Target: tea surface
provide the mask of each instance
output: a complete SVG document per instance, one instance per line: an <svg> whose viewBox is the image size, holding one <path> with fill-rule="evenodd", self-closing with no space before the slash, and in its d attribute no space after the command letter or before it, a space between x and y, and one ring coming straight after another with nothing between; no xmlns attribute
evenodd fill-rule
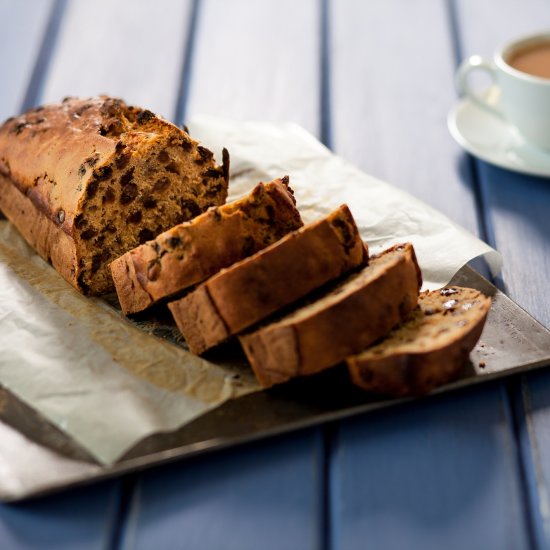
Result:
<svg viewBox="0 0 550 550"><path fill-rule="evenodd" d="M550 79L550 41L529 46L514 53L508 60L508 64L514 68L525 73L535 76Z"/></svg>

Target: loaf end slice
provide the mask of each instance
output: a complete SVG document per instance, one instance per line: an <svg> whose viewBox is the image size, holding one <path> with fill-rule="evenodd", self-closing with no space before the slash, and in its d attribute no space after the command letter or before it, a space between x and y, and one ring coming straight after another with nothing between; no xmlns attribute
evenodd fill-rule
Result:
<svg viewBox="0 0 550 550"><path fill-rule="evenodd" d="M297 376L314 374L339 363L349 356L363 349L386 334L415 308L421 283L421 276L412 244L406 243L391 248L379 255L371 257L368 266L347 278L330 291L313 302L302 306L280 319L253 332L241 335L239 339L254 372L260 383L265 387L283 382Z"/></svg>
<svg viewBox="0 0 550 550"><path fill-rule="evenodd" d="M439 386L450 382L459 376L470 353L480 337L492 301L475 289L452 286L439 290L422 293L419 298L419 306L407 321L390 333L387 338L363 352L346 360L351 378L355 384L366 390L389 395L400 396L425 394Z"/></svg>
<svg viewBox="0 0 550 550"><path fill-rule="evenodd" d="M260 183L245 197L208 211L189 222L178 225L159 235L154 239L136 248L111 263L111 272L122 309L125 314L137 313L161 300L169 299L173 295L201 282L219 271L277 241L290 232L299 228L303 223L296 207L293 194L286 177L267 183Z"/></svg>
<svg viewBox="0 0 550 550"><path fill-rule="evenodd" d="M0 127L0 209L44 259L50 262L77 289L86 294L101 294L114 289L108 265L113 259L171 227L225 202L228 182L229 158L226 151L222 167L216 164L212 153L179 128L148 110L128 105L123 100L102 96L88 99L66 98L62 103L42 106L7 121Z"/></svg>
<svg viewBox="0 0 550 550"><path fill-rule="evenodd" d="M191 352L199 354L253 325L325 284L366 263L368 256L367 247L362 241L354 220L347 206L343 205L326 217L294 231L268 247L220 272L202 284L198 288L181 299L170 303L169 307L180 330L188 343Z"/></svg>

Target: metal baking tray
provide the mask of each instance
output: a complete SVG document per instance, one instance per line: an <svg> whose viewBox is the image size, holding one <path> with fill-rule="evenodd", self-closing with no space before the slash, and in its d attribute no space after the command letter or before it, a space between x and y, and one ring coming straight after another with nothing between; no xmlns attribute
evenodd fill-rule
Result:
<svg viewBox="0 0 550 550"><path fill-rule="evenodd" d="M0 389L0 452L9 467L0 469L0 500L14 501L46 494L126 473L139 471L152 466L230 447L239 444L399 404L412 399L390 399L362 392L350 383L343 368L337 367L321 374L301 379L230 401L174 432L153 435L141 441L112 466L103 466L95 462L90 455L68 436L6 390ZM458 380L432 392L439 394L474 384L550 365L550 332L470 267L465 267L453 278L453 284L477 288L494 299L483 334ZM238 347L229 345L217 350L218 355L240 353Z"/></svg>

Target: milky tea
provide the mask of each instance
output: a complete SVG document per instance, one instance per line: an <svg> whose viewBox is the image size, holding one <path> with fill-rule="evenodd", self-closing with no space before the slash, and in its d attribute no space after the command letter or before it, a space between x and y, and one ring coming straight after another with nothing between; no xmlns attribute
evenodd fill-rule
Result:
<svg viewBox="0 0 550 550"><path fill-rule="evenodd" d="M509 56L505 61L513 68L524 73L537 77L550 79L550 40L547 40L528 45L513 52Z"/></svg>

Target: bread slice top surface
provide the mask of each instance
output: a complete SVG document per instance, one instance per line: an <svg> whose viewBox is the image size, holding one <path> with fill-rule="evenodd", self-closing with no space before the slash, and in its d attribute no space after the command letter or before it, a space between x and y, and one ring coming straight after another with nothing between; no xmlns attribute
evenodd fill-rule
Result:
<svg viewBox="0 0 550 550"><path fill-rule="evenodd" d="M259 182L248 195L207 211L190 220L174 226L132 250L127 253L140 265L143 261L161 260L165 254L172 252L181 243L181 239L187 240L200 237L208 240L209 234L204 234L204 228L210 227L208 220L218 222L235 217L252 218L257 222L258 228L272 226L276 214L277 230L271 239L277 240L289 232L304 225L295 204L292 188L288 185L288 178L281 178L267 183ZM263 233L260 238L269 239Z"/></svg>
<svg viewBox="0 0 550 550"><path fill-rule="evenodd" d="M474 289L456 286L450 286L442 289L424 292L419 295L418 307L404 323L392 331L385 339L356 356L358 361L366 361L396 355L424 354L447 347L460 340L479 324L484 321L491 305L491 300L479 291Z"/></svg>
<svg viewBox="0 0 550 550"><path fill-rule="evenodd" d="M333 250L333 243L337 243L338 250L344 252L348 259L350 267L356 267L368 261L368 246L362 242L356 225L348 206L344 204L325 217L298 228L288 233L264 248L224 269L205 282L205 284L212 283L216 284L235 277L239 277L241 273L252 273L248 279L254 284L257 278L266 282L275 275L262 265L262 261L266 258L274 257L281 263L288 263L289 259L288 252L292 252L291 258L299 262L308 258L296 257L296 248L303 243L301 252L306 256L309 250L303 246L316 246L320 248L314 252L320 254L321 237L312 241L308 240L311 235L317 236L317 232L324 237L330 234L330 240L322 251L326 254ZM256 274L253 268L261 266ZM285 281L285 288L288 288L288 281ZM326 239L322 242L323 246L329 239ZM320 229L326 230L321 233Z"/></svg>
<svg viewBox="0 0 550 550"><path fill-rule="evenodd" d="M413 258L416 266L416 259L413 246L409 243L404 243L392 247L377 255L370 257L368 265L360 271L351 275L339 283L325 295L314 301L296 309L267 327L276 328L284 326L290 326L331 308L370 283L384 276L387 270L409 257ZM421 274L417 267L417 277L418 289L421 285Z"/></svg>

